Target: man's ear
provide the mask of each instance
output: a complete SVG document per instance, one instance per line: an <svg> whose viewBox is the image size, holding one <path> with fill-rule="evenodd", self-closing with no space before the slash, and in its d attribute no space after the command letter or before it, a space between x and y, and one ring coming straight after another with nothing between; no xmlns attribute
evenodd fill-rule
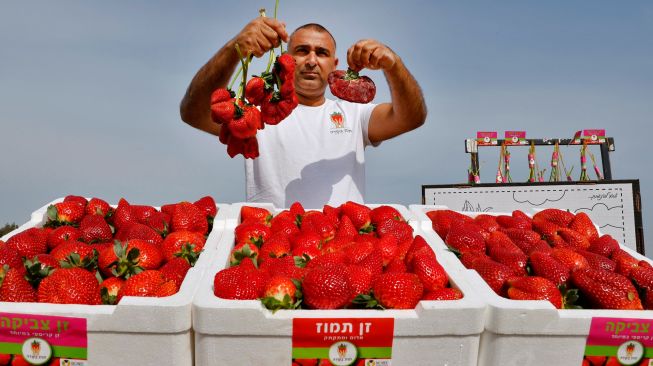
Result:
<svg viewBox="0 0 653 366"><path fill-rule="evenodd" d="M340 60L336 57L334 61L334 64L337 68L338 65L338 61Z"/></svg>

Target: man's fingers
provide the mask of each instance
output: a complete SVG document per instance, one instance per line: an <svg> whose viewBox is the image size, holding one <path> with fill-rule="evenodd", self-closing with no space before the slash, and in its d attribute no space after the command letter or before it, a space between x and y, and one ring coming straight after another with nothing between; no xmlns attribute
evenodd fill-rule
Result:
<svg viewBox="0 0 653 366"><path fill-rule="evenodd" d="M288 34L286 30L285 23L279 21L273 18L272 18L264 17L266 18L261 18L263 23L264 24L271 29L276 33L278 38L281 38L284 42L288 42L288 38L289 38Z"/></svg>

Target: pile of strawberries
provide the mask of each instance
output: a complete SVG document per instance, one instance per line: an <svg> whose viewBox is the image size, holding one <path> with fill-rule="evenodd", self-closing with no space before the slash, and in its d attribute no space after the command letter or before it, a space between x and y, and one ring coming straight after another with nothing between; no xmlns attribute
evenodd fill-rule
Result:
<svg viewBox="0 0 653 366"><path fill-rule="evenodd" d="M436 210L425 213L432 221L432 226L452 251L458 254L464 266L477 272L497 294L511 299L524 300L548 300L557 308L634 309L653 309L653 268L649 262L639 260L620 248L618 242L609 235L600 236L591 219L584 213L574 214L560 209L545 209L530 217L519 210L513 211L512 215L497 215L480 214L473 218L451 210Z"/></svg>
<svg viewBox="0 0 653 366"><path fill-rule="evenodd" d="M413 229L395 208L385 205L372 209L364 205L349 201L336 208L325 204L322 211L314 210L307 211L297 202L275 216L264 208L243 206L241 210L241 222L235 229L235 244L231 251L229 266L214 276L214 295L226 299L260 299L267 308L272 310L306 308L310 309L377 308L412 309L422 300L436 300L459 299L463 296L459 290L449 287L447 274L437 260L434 252L420 235L413 237Z"/></svg>
<svg viewBox="0 0 653 366"><path fill-rule="evenodd" d="M298 100L294 88L294 81L295 61L289 54L284 53L275 59L272 52L270 62L274 59L274 66L271 71L267 70L259 76L254 76L246 82L247 69L250 58L243 59L243 79L238 95L227 88L216 89L211 95L211 116L213 121L221 125L219 141L227 145L227 152L231 158L241 153L245 158L253 159L259 156L258 143L256 136L258 130L263 129L266 124L275 125L287 117L298 104Z"/></svg>
<svg viewBox="0 0 653 366"><path fill-rule="evenodd" d="M203 248L218 209L212 197L206 196L193 203L183 202L163 205L160 211L151 206L130 204L122 198L115 209L100 198L88 199L72 195L47 208L47 220L43 227L33 227L18 233L9 238L6 243L0 241L0 301L11 302L37 302L72 304L116 304L124 296L164 297L177 293L187 272L194 264Z"/></svg>

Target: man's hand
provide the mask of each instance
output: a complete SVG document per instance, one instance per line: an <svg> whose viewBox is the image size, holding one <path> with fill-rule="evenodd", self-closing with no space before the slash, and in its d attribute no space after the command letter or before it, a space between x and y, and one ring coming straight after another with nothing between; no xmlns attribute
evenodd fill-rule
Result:
<svg viewBox="0 0 653 366"><path fill-rule="evenodd" d="M397 61L398 57L390 48L375 40L371 40L360 40L348 49L347 54L347 60L350 70L359 71L364 68L375 70L381 69L384 70L389 70L394 66Z"/></svg>
<svg viewBox="0 0 653 366"><path fill-rule="evenodd" d="M234 38L232 42L238 45L243 55L251 54L259 58L271 49L279 46L280 40L287 42L289 37L286 30L284 23L272 18L262 17L258 17L246 25Z"/></svg>

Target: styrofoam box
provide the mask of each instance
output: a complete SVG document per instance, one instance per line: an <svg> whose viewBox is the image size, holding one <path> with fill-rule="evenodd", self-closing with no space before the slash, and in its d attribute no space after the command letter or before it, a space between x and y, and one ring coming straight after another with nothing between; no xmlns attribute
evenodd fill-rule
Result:
<svg viewBox="0 0 653 366"><path fill-rule="evenodd" d="M476 271L466 269L455 256L438 256L443 261L449 261L449 267L459 271L487 305L485 320L485 329L481 337L478 366L515 365L543 366L547 365L566 366L576 366L581 365L592 317L634 318L653 319L653 311L642 310L638 311L592 309L556 309L549 301L523 301L513 300L499 296L492 290ZM651 260L622 245L622 249L638 259L651 262ZM431 229L424 231L427 237L439 236ZM473 217L480 213L459 212ZM503 213L488 213L492 215L499 215Z"/></svg>
<svg viewBox="0 0 653 366"><path fill-rule="evenodd" d="M88 335L88 361L90 365L193 365L193 343L191 316L191 304L201 278L215 256L217 244L222 236L224 225L224 219L218 220L216 216L213 229L206 241L204 252L200 256L195 266L189 270L178 293L168 297L125 297L116 305L85 305L38 303L16 303L0 302L2 312L86 318ZM5 241L17 233L33 227L41 227L46 221L45 210L49 204L32 213L30 221L1 238ZM225 213L228 209L228 205L219 205ZM61 202L61 198L50 203Z"/></svg>
<svg viewBox="0 0 653 366"><path fill-rule="evenodd" d="M414 310L363 310L359 309L333 310L281 310L274 313L264 308L259 300L227 300L216 297L213 293L213 280L216 273L228 266L228 258L234 242L233 230L226 229L213 262L206 272L193 302L193 327L195 334L195 360L197 366L216 365L226 366L233 365L291 365L292 318L395 318L395 324L392 362L396 365L476 365L480 333L483 329L483 318L485 304L480 300L459 273L448 268L448 262L443 264L453 287L459 288L465 295L463 299L452 301L421 301ZM239 218L227 218L227 228L233 222L239 222ZM422 234L417 228L414 234ZM409 214L404 206L404 213ZM272 205L261 205L268 208Z"/></svg>

